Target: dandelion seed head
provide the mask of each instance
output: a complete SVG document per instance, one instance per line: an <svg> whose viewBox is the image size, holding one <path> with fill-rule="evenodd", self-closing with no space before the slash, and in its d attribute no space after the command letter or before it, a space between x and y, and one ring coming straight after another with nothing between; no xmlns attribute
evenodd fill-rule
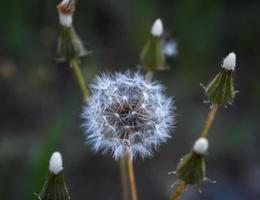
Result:
<svg viewBox="0 0 260 200"><path fill-rule="evenodd" d="M92 94L83 110L84 125L87 141L91 146L94 151L111 152L115 159L129 155L134 158L138 155L143 158L151 156L155 148L170 137L170 132L174 125L173 104L173 100L163 95L163 90L162 86L155 82L146 81L144 77L138 73L120 73L98 76L95 81L91 86L91 92Z"/></svg>

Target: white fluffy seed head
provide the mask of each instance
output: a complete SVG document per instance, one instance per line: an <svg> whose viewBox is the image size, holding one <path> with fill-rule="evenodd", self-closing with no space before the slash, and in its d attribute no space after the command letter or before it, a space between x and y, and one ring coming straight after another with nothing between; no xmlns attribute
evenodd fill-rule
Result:
<svg viewBox="0 0 260 200"><path fill-rule="evenodd" d="M193 151L198 154L203 155L207 154L208 149L209 145L208 141L207 139L203 137L204 138L201 138L197 139L195 143L194 142Z"/></svg>
<svg viewBox="0 0 260 200"><path fill-rule="evenodd" d="M54 152L51 157L49 163L49 171L55 174L57 174L61 171L63 170L62 158L60 153L58 152Z"/></svg>
<svg viewBox="0 0 260 200"><path fill-rule="evenodd" d="M154 23L151 29L151 33L153 36L157 36L158 37L162 35L163 31L163 24L161 20L162 19L157 19Z"/></svg>
<svg viewBox="0 0 260 200"><path fill-rule="evenodd" d="M72 21L72 15L68 14L64 14L60 12L59 13L59 20L61 25L66 27L70 27L72 24L73 19Z"/></svg>
<svg viewBox="0 0 260 200"><path fill-rule="evenodd" d="M233 52L230 53L224 58L222 67L227 70L229 70L234 71L236 64L236 54Z"/></svg>
<svg viewBox="0 0 260 200"><path fill-rule="evenodd" d="M154 82L147 82L144 77L138 73L120 73L104 75L97 77L95 81L91 86L91 95L83 111L82 115L85 120L83 125L88 143L94 151L112 152L115 159L129 155L132 157L140 156L144 158L152 155L153 152L161 143L166 141L170 136L170 131L174 124L173 107L171 98L164 97L162 86Z"/></svg>

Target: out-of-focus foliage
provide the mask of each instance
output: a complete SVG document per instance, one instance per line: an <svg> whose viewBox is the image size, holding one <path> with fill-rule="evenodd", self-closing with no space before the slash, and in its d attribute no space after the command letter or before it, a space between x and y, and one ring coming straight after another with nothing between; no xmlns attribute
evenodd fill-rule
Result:
<svg viewBox="0 0 260 200"><path fill-rule="evenodd" d="M258 200L260 195L259 127L260 93L259 71L260 61L259 57L260 47L260 2L256 0L245 1L201 0L194 1L176 0L153 1L149 0L103 0L87 1L79 0L74 19L74 26L87 48L93 51L81 63L88 84L95 75L103 71L133 69L138 62L140 53L149 35L150 27L156 18L160 17L164 23L165 29L178 43L178 57L168 59L168 63L171 69L167 72L158 72L154 77L167 86L167 93L175 98L177 109L177 128L171 141L161 147L160 151L154 158L143 161L137 160L135 165L140 199L169 199L173 189L169 186L176 180L167 173L174 170L179 159L191 146L198 134L206 117L209 105L202 104L204 98L199 83L208 83L219 70L222 58L233 50L237 55L237 67L234 75L234 83L239 92L231 108L227 110L223 109L218 113L209 135L210 147L207 163L207 175L218 182L214 185L202 184L203 194L199 194L195 189L189 188L182 199L215 199ZM65 64L57 62L56 46L59 28L56 7L59 1L41 0L9 0L1 2L0 11L0 199L34 199L32 192L40 192L43 177L47 172L47 159L53 150L60 150L63 155L66 180L72 199L121 199L118 165L106 156L94 155L84 143L83 131L80 127L81 95L70 67ZM59 140L53 144L45 138L55 138L59 134ZM31 163L38 159L43 161L37 163L37 167ZM35 170L41 174L35 176ZM39 151L44 147L45 151Z"/></svg>

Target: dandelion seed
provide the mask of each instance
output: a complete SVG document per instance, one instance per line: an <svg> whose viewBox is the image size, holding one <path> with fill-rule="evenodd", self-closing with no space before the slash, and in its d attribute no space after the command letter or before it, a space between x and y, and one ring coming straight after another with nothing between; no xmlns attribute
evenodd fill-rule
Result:
<svg viewBox="0 0 260 200"><path fill-rule="evenodd" d="M92 94L83 110L84 125L87 141L91 146L94 151L111 152L115 159L129 155L133 158L138 155L143 158L151 156L155 148L170 137L170 131L174 124L173 105L173 101L162 94L163 90L162 86L154 82L147 82L144 77L138 73L119 73L99 76L91 86L91 90Z"/></svg>

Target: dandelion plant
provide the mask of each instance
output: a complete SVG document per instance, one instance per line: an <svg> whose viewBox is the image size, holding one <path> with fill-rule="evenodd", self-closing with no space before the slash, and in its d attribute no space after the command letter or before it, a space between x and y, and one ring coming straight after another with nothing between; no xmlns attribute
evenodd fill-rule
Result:
<svg viewBox="0 0 260 200"><path fill-rule="evenodd" d="M141 74L137 73L125 72L127 73L105 74L97 77L91 87L91 95L83 111L84 125L87 141L95 152L102 151L105 153L111 153L116 160L120 158L127 158L128 163L131 163L134 158L138 156L143 158L150 157L157 146L166 141L169 137L174 124L173 105L172 99L163 95L163 88L159 83L148 81ZM130 177L133 177L133 170L130 170Z"/></svg>
<svg viewBox="0 0 260 200"><path fill-rule="evenodd" d="M49 171L47 179L39 195L37 195L38 199L41 200L69 200L70 198L66 184L64 178L63 169L62 158L60 153L58 152L54 152L51 157L49 163Z"/></svg>
<svg viewBox="0 0 260 200"><path fill-rule="evenodd" d="M219 106L223 106L227 107L227 105L232 103L236 92L234 91L233 80L233 73L235 69L236 63L236 53L231 52L223 61L220 71L208 85L207 87L203 86L207 98L208 98L207 102L211 103L210 109L209 113L202 130L191 151L184 156L179 162L175 173L179 179L179 182L173 195L171 200L178 200L185 189L187 185L194 185L196 186L205 180L209 180L206 176L206 172L205 157L207 153L209 145L207 137L210 128L218 110Z"/></svg>

